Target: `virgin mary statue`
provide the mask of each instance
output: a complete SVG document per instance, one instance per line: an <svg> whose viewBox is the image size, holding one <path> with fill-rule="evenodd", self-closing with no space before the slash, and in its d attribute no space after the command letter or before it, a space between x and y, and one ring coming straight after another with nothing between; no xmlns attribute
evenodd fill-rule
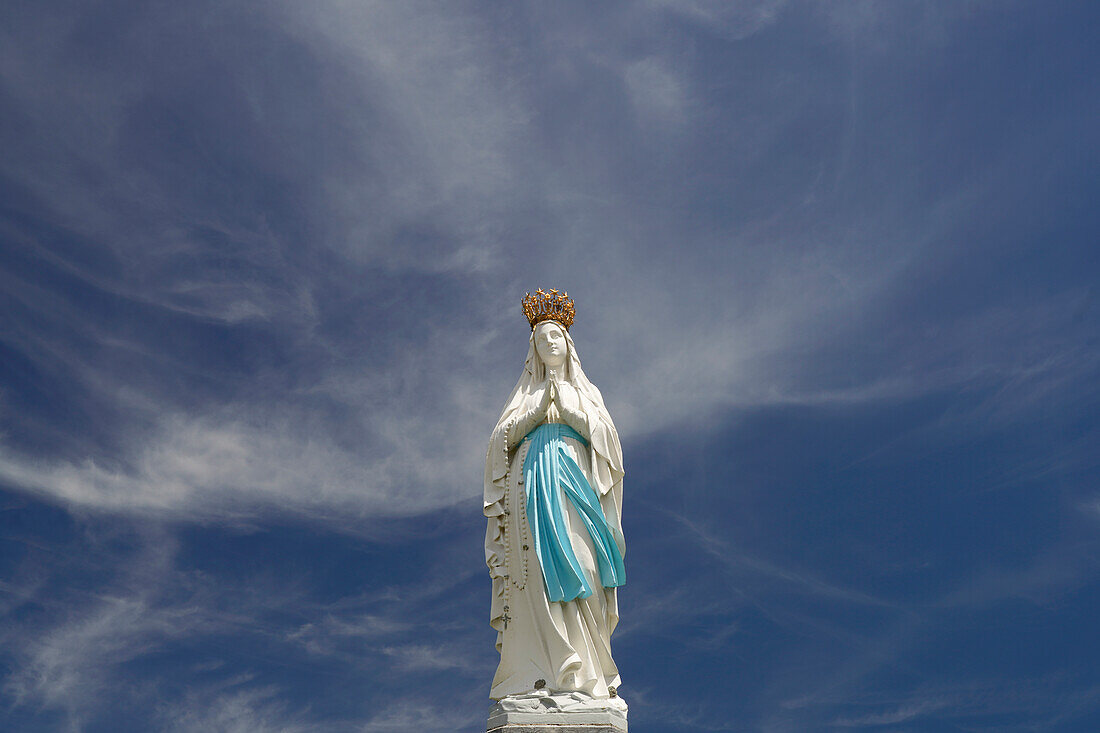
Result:
<svg viewBox="0 0 1100 733"><path fill-rule="evenodd" d="M564 293L540 290L524 299L523 308L533 330L523 371L500 416L489 442L484 478L484 513L488 521L485 543L486 559L492 581L491 625L496 631L500 659L489 697L498 700L543 690L547 693L577 693L598 700L616 696L620 677L611 653L610 638L618 622L617 588L625 583L621 518L623 468L619 437L598 389L586 378L569 331L574 315L573 301Z"/></svg>

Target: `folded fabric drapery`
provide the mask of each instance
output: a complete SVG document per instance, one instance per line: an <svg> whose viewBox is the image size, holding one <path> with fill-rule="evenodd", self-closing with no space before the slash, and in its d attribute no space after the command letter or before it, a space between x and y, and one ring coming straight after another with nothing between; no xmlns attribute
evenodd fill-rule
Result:
<svg viewBox="0 0 1100 733"><path fill-rule="evenodd" d="M625 585L625 571L622 555L614 539L596 493L569 451L563 438L571 438L587 446L587 441L576 431L564 423L548 423L536 427L523 440L531 442L523 467L527 498L526 505L527 519L550 601L570 601L591 596L593 591L574 552L563 512L562 499L563 495L574 505L592 540L602 585L607 589Z"/></svg>

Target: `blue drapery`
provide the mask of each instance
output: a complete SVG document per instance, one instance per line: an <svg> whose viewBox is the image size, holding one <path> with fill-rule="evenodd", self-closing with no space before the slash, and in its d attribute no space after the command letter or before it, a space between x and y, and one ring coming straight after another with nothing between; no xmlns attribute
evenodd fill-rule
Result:
<svg viewBox="0 0 1100 733"><path fill-rule="evenodd" d="M568 601L591 596L593 591L573 550L564 516L563 495L574 505L592 540L602 585L608 588L625 585L625 570L622 556L612 534L598 497L577 463L569 453L563 438L569 437L587 446L587 441L567 424L550 423L537 426L523 440L531 442L524 463L523 472L527 490L527 519L550 601Z"/></svg>

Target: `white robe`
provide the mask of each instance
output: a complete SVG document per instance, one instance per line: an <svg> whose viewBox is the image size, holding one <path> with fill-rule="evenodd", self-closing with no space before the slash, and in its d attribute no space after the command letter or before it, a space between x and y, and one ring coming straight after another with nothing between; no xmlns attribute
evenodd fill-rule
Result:
<svg viewBox="0 0 1100 733"><path fill-rule="evenodd" d="M563 497L562 503L574 551L594 592L590 598L551 603L526 522L522 472L527 444L509 445L510 425L538 405L548 372L535 347L533 330L524 367L490 438L485 465L483 509L487 520L485 555L492 583L490 625L498 631L496 646L502 657L489 696L497 700L536 689L536 684L556 693L578 691L599 699L609 698L609 687L619 687L619 674L610 652L610 637L618 622L617 588L603 589L590 535L569 499ZM599 391L585 376L571 336L565 332L568 352L563 378L572 388L558 395L584 424L571 426L588 439L588 447L569 437L562 438L598 497L609 528L621 555L626 555L621 522L623 468L620 440ZM545 420L562 421L555 402L549 408Z"/></svg>
<svg viewBox="0 0 1100 733"><path fill-rule="evenodd" d="M563 602L550 602L527 524L522 470L529 443L523 443L510 454L503 515L489 518L486 546L504 554L493 575L499 578L493 585L503 590L502 598L494 599L494 626L499 630L497 644L501 657L489 697L496 699L542 687L555 691L581 691L595 698L608 698L610 687L618 688L621 680L611 654L610 637L618 621L616 589L602 587L591 537L571 501L561 498L573 549L594 591L590 597ZM601 506L615 536L621 539L620 510L614 491L600 496ZM563 439L587 478L592 479L590 450L571 437Z"/></svg>

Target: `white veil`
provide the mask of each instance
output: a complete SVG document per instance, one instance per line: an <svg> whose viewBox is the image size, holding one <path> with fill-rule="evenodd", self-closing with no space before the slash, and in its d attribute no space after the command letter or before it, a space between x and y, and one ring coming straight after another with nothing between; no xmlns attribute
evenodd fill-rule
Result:
<svg viewBox="0 0 1100 733"><path fill-rule="evenodd" d="M567 346L567 360L565 366L565 380L577 390L588 428L593 487L601 498L610 492L620 492L623 474L621 446L617 432L599 391L584 374L572 337L563 329ZM523 372L508 399L491 436L486 458L484 482L484 508L486 517L502 513L501 501L505 490L504 484L509 462L507 438L507 425L509 421L534 408L538 402L537 390L546 378L546 367L535 346L535 330L531 335ZM616 504L621 505L621 493L616 493Z"/></svg>

